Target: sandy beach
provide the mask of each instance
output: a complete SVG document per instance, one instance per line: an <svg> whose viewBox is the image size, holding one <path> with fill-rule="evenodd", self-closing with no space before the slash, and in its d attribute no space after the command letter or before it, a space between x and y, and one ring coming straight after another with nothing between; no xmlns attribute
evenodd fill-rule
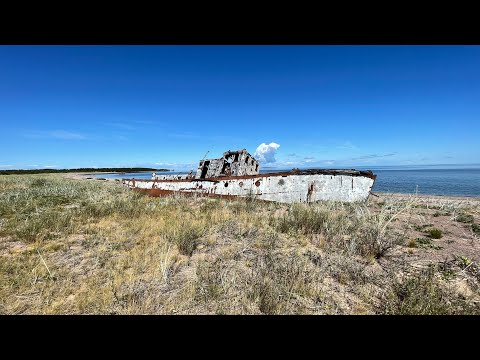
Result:
<svg viewBox="0 0 480 360"><path fill-rule="evenodd" d="M104 172L90 172L88 173L68 173L62 174L62 176L68 179L83 180L88 180L109 181L111 182L120 181L120 179L109 178L105 178L92 176L94 173L94 175L109 174L118 174L120 173Z"/></svg>

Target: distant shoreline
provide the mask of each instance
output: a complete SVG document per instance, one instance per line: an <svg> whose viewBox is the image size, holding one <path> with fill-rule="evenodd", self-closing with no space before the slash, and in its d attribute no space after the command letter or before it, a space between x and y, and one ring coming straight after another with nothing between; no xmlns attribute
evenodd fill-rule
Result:
<svg viewBox="0 0 480 360"><path fill-rule="evenodd" d="M80 175L99 174L116 174L129 173L131 172L109 171L111 172L96 171L92 171L90 172L78 172L64 173L67 174L76 174ZM172 171L170 170L149 170L147 171L135 171L135 173L146 173L159 172Z"/></svg>

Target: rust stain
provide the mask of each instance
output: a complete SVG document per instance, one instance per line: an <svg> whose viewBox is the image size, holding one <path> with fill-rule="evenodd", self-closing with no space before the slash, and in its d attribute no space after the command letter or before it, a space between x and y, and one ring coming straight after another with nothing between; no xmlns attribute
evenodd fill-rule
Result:
<svg viewBox="0 0 480 360"><path fill-rule="evenodd" d="M315 187L314 183L310 183L308 187L307 198L307 202L312 202L312 198L314 197L315 191Z"/></svg>
<svg viewBox="0 0 480 360"><path fill-rule="evenodd" d="M154 189L146 189L134 188L133 190L147 195L151 197L164 197L168 196L177 195L192 197L192 196L205 197L221 198L228 199L236 199L241 197L236 195L214 194L208 194L210 193L192 191L190 192L183 192L170 190Z"/></svg>

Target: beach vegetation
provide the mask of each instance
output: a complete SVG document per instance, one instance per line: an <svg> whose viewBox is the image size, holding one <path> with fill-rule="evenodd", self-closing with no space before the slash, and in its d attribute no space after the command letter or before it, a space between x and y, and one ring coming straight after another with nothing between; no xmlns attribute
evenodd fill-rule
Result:
<svg viewBox="0 0 480 360"><path fill-rule="evenodd" d="M437 228L431 228L427 231L430 238L435 239L439 239L443 237L443 231Z"/></svg>
<svg viewBox="0 0 480 360"><path fill-rule="evenodd" d="M416 258L434 253L423 249L442 249L435 244L434 237L417 237L411 221L421 219L423 233L431 228L432 218L418 214L415 205L420 200L383 197L380 202L358 203L322 202L310 204L281 204L256 201L253 197L230 200L176 195L159 198L152 198L130 190L117 182L70 179L58 174L0 175L0 313L5 314L437 314L478 313L478 283L475 253L464 253L469 260L448 263L447 269L422 272L404 260L411 250ZM457 297L452 287L458 274L468 278L473 296Z"/></svg>

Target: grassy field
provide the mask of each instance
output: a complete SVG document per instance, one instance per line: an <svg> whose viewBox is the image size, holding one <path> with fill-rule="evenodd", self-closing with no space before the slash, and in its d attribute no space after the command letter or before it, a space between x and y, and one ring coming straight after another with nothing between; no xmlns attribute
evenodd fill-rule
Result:
<svg viewBox="0 0 480 360"><path fill-rule="evenodd" d="M322 203L285 205L244 200L226 200L203 198L150 198L125 189L119 183L68 179L56 174L38 175L0 176L0 313L7 314L480 314L480 278L479 201L389 196L372 197L367 204Z"/></svg>

